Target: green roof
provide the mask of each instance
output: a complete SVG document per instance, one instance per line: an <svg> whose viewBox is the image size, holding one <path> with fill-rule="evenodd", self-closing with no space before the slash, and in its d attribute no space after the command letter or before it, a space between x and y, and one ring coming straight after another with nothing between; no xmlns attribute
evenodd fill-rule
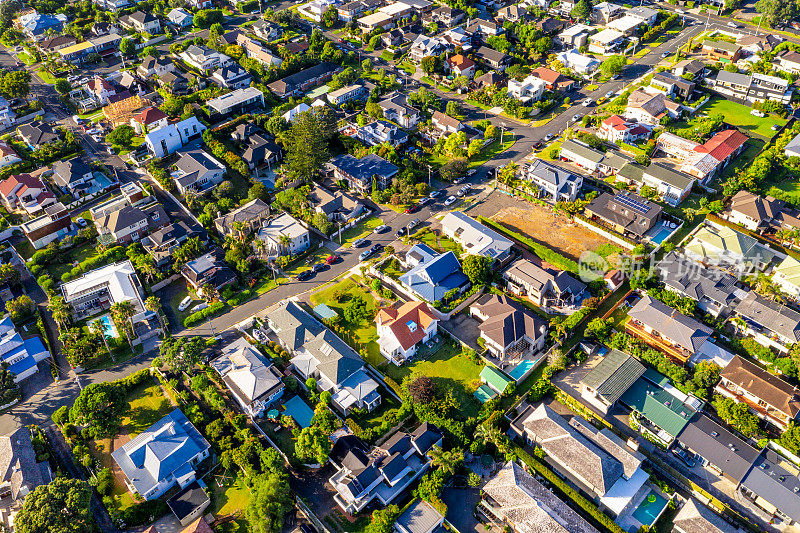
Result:
<svg viewBox="0 0 800 533"><path fill-rule="evenodd" d="M705 47L710 47L719 50L725 51L730 53L734 53L741 48L739 45L725 41L708 40L704 40L702 44Z"/></svg>
<svg viewBox="0 0 800 533"><path fill-rule="evenodd" d="M323 303L315 307L313 311L317 316L324 320L329 320L335 318L337 315L336 311L332 309L328 306Z"/></svg>
<svg viewBox="0 0 800 533"><path fill-rule="evenodd" d="M496 368L489 366L485 366L483 370L481 371L480 376L481 381L500 393L504 392L506 388L513 380L507 377Z"/></svg>
<svg viewBox="0 0 800 533"><path fill-rule="evenodd" d="M630 162L620 168L618 172L618 176L625 178L631 181L639 182L643 182L644 167Z"/></svg>
<svg viewBox="0 0 800 533"><path fill-rule="evenodd" d="M497 396L497 392L492 389L486 385L482 385L472 394L483 404L489 401Z"/></svg>
<svg viewBox="0 0 800 533"><path fill-rule="evenodd" d="M653 424L675 438L689 422L697 411L686 404L663 388L653 383L645 377L641 377L619 398L622 403L639 412Z"/></svg>
<svg viewBox="0 0 800 533"><path fill-rule="evenodd" d="M580 381L586 386L594 390L607 401L611 404L615 403L633 383L645 373L645 367L638 360L627 354L618 350L612 350Z"/></svg>

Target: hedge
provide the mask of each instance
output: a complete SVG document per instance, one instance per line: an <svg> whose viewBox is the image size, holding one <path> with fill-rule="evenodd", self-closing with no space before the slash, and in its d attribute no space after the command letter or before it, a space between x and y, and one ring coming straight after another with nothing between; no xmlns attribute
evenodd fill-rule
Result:
<svg viewBox="0 0 800 533"><path fill-rule="evenodd" d="M227 305L223 302L215 302L208 307L192 314L185 318L183 322L184 327L190 327L222 311Z"/></svg>
<svg viewBox="0 0 800 533"><path fill-rule="evenodd" d="M611 533L624 533L626 532L609 517L601 511L592 503L572 488L561 478L551 470L529 454L521 446L515 445L515 454L530 468L543 477L552 485L558 489L561 494L572 501L595 520L602 530Z"/></svg>
<svg viewBox="0 0 800 533"><path fill-rule="evenodd" d="M481 223L513 239L526 246L541 259L562 270L568 271L577 274L579 273L578 264L574 261L569 259L547 247L532 240L531 238L508 229L498 223L481 216L478 218Z"/></svg>

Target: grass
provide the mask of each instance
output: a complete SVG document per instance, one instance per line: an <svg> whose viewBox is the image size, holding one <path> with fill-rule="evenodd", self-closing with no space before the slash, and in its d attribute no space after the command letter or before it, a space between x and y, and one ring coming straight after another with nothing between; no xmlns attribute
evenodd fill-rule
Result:
<svg viewBox="0 0 800 533"><path fill-rule="evenodd" d="M68 251L63 258L63 262L57 263L54 261L47 265L46 270L56 282L60 281L63 274L72 271L74 261L81 262L87 259L100 255L90 242Z"/></svg>
<svg viewBox="0 0 800 533"><path fill-rule="evenodd" d="M37 74L45 83L49 84L54 85L57 79L45 69L38 69Z"/></svg>
<svg viewBox="0 0 800 533"><path fill-rule="evenodd" d="M353 242L372 233L373 229L383 224L382 220L376 217L368 217L358 223L353 227L343 232L341 239L341 246L346 248L351 247ZM338 238L333 240L338 241Z"/></svg>
<svg viewBox="0 0 800 533"><path fill-rule="evenodd" d="M783 126L787 120L771 115L762 118L750 114L752 108L738 103L715 96L714 95L703 108L709 115L720 114L724 116L727 122L742 129L747 130L750 134L755 135L768 139L772 138L776 134L770 127L774 125Z"/></svg>
<svg viewBox="0 0 800 533"><path fill-rule="evenodd" d="M484 164L512 147L517 139L515 135L509 139L510 133L506 132L501 146L500 139L493 142L484 148L477 157L471 160L468 165L468 168L475 168ZM452 159L448 155L431 156L431 162L439 165L443 165Z"/></svg>
<svg viewBox="0 0 800 533"><path fill-rule="evenodd" d="M410 76L414 75L416 71L416 66L407 60L405 60L396 66L398 68L404 71Z"/></svg>
<svg viewBox="0 0 800 533"><path fill-rule="evenodd" d="M379 57L385 61L392 61L394 58L394 54L388 51L389 50L384 50Z"/></svg>
<svg viewBox="0 0 800 533"><path fill-rule="evenodd" d="M164 395L159 384L150 379L133 389L128 395L129 406L122 419L123 426L127 431L131 438L137 436L173 410L171 403Z"/></svg>
<svg viewBox="0 0 800 533"><path fill-rule="evenodd" d="M286 278L281 276L276 280L271 277L262 281L254 287L254 292L256 296L260 296L274 289L278 286L282 284L288 282Z"/></svg>
<svg viewBox="0 0 800 533"><path fill-rule="evenodd" d="M554 158L550 157L550 153L555 150L559 150L561 146L562 142L561 140L557 140L544 147L539 153L539 158L552 161L558 157ZM555 152L558 154L558 151Z"/></svg>
<svg viewBox="0 0 800 533"><path fill-rule="evenodd" d="M27 239L23 239L18 242L14 247L18 253L25 261L29 260L36 251L31 243Z"/></svg>
<svg viewBox="0 0 800 533"><path fill-rule="evenodd" d="M310 269L315 264L321 262L331 254L327 248L323 247L300 258L288 266L291 267L284 271L288 278L292 278L298 275L302 271Z"/></svg>
<svg viewBox="0 0 800 533"><path fill-rule="evenodd" d="M295 440L290 429L283 427L278 424L267 420L259 422L260 427L268 434L270 438L292 462L295 458ZM281 428L277 431L274 430L279 427Z"/></svg>
<svg viewBox="0 0 800 533"><path fill-rule="evenodd" d="M393 257L381 264L380 271L391 278L396 280L405 273L400 264L398 259Z"/></svg>
<svg viewBox="0 0 800 533"><path fill-rule="evenodd" d="M643 57L650 53L651 49L646 47L637 52L634 56L634 57L638 59Z"/></svg>
<svg viewBox="0 0 800 533"><path fill-rule="evenodd" d="M169 304L172 309L174 314L178 320L178 324L175 326L182 326L184 319L192 313L191 309L195 304L194 302L183 311L179 311L179 305L183 299L190 295L188 288L184 287L173 296L170 301ZM191 295L198 303L201 299L197 297L193 292Z"/></svg>
<svg viewBox="0 0 800 533"><path fill-rule="evenodd" d="M80 118L88 120L92 122L96 122L104 118L104 115L102 109L88 112L78 115Z"/></svg>
<svg viewBox="0 0 800 533"><path fill-rule="evenodd" d="M598 85L594 84L590 84L589 86L588 84L585 88L586 91L591 92L596 90L600 87Z"/></svg>
<svg viewBox="0 0 800 533"><path fill-rule="evenodd" d="M760 153L767 141L760 139L752 138L747 142L747 146L743 152L733 160L732 164L729 164L723 172L723 176L726 177L733 175L742 169L749 166L757 155Z"/></svg>
<svg viewBox="0 0 800 533"><path fill-rule="evenodd" d="M145 140L144 136L134 136L132 140L131 145L122 150L118 155L122 156L127 154L135 150L143 144Z"/></svg>
<svg viewBox="0 0 800 533"><path fill-rule="evenodd" d="M461 347L454 343L447 343L430 358L417 360L403 366L388 365L383 371L396 382L401 383L407 376L416 374L430 377L439 384L446 385L452 389L456 400L459 404L465 417L475 416L479 410L478 402L472 394L478 387L480 383L479 378L483 365L479 365L461 354Z"/></svg>
<svg viewBox="0 0 800 533"><path fill-rule="evenodd" d="M351 414L350 418L354 420L358 426L365 430L369 429L373 427L380 426L386 416L393 412L396 412L401 406L401 402L397 400L394 396L388 393L382 393L381 405L371 413L359 414Z"/></svg>
<svg viewBox="0 0 800 533"><path fill-rule="evenodd" d="M446 236L437 237L432 231L427 231L420 235L413 235L411 239L420 242L441 253L445 253L449 251L453 251L459 257L463 251L459 244Z"/></svg>
<svg viewBox="0 0 800 533"><path fill-rule="evenodd" d="M227 479L221 488L218 483L220 477L214 476L210 484L212 491L212 513L215 517L219 518L243 511L247 505L250 499L250 492L244 480L241 476L237 476L234 480Z"/></svg>
<svg viewBox="0 0 800 533"><path fill-rule="evenodd" d="M37 62L36 61L31 55L26 52L20 52L17 54L17 58L24 63L29 66L34 64Z"/></svg>

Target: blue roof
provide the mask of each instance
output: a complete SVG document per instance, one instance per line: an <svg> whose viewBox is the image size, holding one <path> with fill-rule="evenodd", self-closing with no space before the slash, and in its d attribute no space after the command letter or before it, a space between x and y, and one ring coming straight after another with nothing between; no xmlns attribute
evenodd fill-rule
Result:
<svg viewBox="0 0 800 533"><path fill-rule="evenodd" d="M363 182L371 182L373 175L377 175L383 177L393 177L398 171L398 167L386 160L374 154L369 154L360 159L348 154L342 154L330 160L330 164L356 179Z"/></svg>
<svg viewBox="0 0 800 533"><path fill-rule="evenodd" d="M332 309L328 306L323 303L315 307L313 311L317 316L324 320L331 319L335 318L337 315L336 311Z"/></svg>
<svg viewBox="0 0 800 533"><path fill-rule="evenodd" d="M457 256L451 251L444 254L435 255L430 259L425 259L400 278L401 282L423 298L431 302L442 300L445 294L452 289L464 287L469 283L469 278L462 272Z"/></svg>
<svg viewBox="0 0 800 533"><path fill-rule="evenodd" d="M9 371L16 376L18 376L29 370L31 368L36 366L36 361L32 356L29 355L9 366ZM25 350L21 348L11 353L17 353Z"/></svg>

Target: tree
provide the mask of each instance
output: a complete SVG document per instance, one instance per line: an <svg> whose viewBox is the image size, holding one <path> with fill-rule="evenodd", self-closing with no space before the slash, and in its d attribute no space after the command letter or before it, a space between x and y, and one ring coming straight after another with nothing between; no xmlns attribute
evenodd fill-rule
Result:
<svg viewBox="0 0 800 533"><path fill-rule="evenodd" d="M209 38L208 36L209 43L213 43L215 44L219 43L220 38L225 30L220 23L215 23L210 26L209 31Z"/></svg>
<svg viewBox="0 0 800 533"><path fill-rule="evenodd" d="M463 461L464 457L463 452L456 450L445 451L439 446L434 446L429 452L433 466L438 468L447 474L453 475Z"/></svg>
<svg viewBox="0 0 800 533"><path fill-rule="evenodd" d="M422 69L425 73L429 75L434 72L437 68L438 62L438 58L435 56L426 56L422 58L420 65Z"/></svg>
<svg viewBox="0 0 800 533"><path fill-rule="evenodd" d="M295 118L288 133L289 142L287 146L287 160L290 171L299 177L310 179L314 177L325 162L329 160L328 141L331 134L326 113L313 110L298 114Z"/></svg>
<svg viewBox="0 0 800 533"><path fill-rule="evenodd" d="M121 40L119 44L119 49L122 54L126 56L132 55L135 51L135 44L131 39L126 37Z"/></svg>
<svg viewBox="0 0 800 533"><path fill-rule="evenodd" d="M95 530L95 526L90 505L91 497L91 487L84 481L62 477L58 477L48 484L40 485L25 497L23 507L14 518L14 530L19 533L69 533Z"/></svg>
<svg viewBox="0 0 800 533"><path fill-rule="evenodd" d="M21 392L18 385L15 381L15 376L9 369L9 365L5 360L0 363L0 399L3 405L7 404L21 397Z"/></svg>
<svg viewBox="0 0 800 533"><path fill-rule="evenodd" d="M121 425L121 418L128 405L125 399L125 390L119 385L113 382L104 382L91 384L84 387L70 410L70 420L75 423L87 426L92 429L97 437L111 436L116 435Z"/></svg>
<svg viewBox="0 0 800 533"><path fill-rule="evenodd" d="M601 318L594 318L587 326L587 336L595 338L602 341L606 340L610 336L613 326L613 322L610 320L605 320Z"/></svg>
<svg viewBox="0 0 800 533"><path fill-rule="evenodd" d="M333 224L324 213L316 213L312 220L313 225L323 233L328 235L333 228Z"/></svg>
<svg viewBox="0 0 800 533"><path fill-rule="evenodd" d="M308 462L312 462L323 465L327 462L331 447L331 442L327 435L317 426L310 426L303 429L298 436L295 445L295 454L301 461Z"/></svg>
<svg viewBox="0 0 800 533"><path fill-rule="evenodd" d="M55 88L58 93L62 95L69 93L72 89L72 85L67 79L63 78L58 78L55 83Z"/></svg>
<svg viewBox="0 0 800 533"><path fill-rule="evenodd" d="M105 323L100 320L96 320L90 323L89 328L92 333L102 339L108 354L114 361L115 359L109 347Z"/></svg>
<svg viewBox="0 0 800 533"><path fill-rule="evenodd" d="M484 131L484 139L495 139L499 137L499 131L497 127L489 123Z"/></svg>
<svg viewBox="0 0 800 533"><path fill-rule="evenodd" d="M193 17L193 23L195 27L203 29L209 28L216 23L222 23L224 19L222 11L217 9L207 9L203 10L198 10Z"/></svg>
<svg viewBox="0 0 800 533"><path fill-rule="evenodd" d="M443 180L448 181L452 181L459 177L463 176L467 170L467 161L463 159L454 159L444 164L440 169L440 175Z"/></svg>
<svg viewBox="0 0 800 533"><path fill-rule="evenodd" d="M365 527L365 533L392 533L394 524L400 513L400 508L396 505L392 504L384 508L373 511L371 518L371 522Z"/></svg>
<svg viewBox="0 0 800 533"><path fill-rule="evenodd" d="M758 426L758 418L750 412L746 403L739 403L730 398L727 398L717 394L714 397L712 404L718 415L722 419L727 423L732 425L746 437L752 437L757 438L760 433Z"/></svg>
<svg viewBox="0 0 800 533"><path fill-rule="evenodd" d="M452 117L458 117L461 112L461 108L460 103L454 100L451 100L447 102L445 110L446 114Z"/></svg>
<svg viewBox="0 0 800 533"><path fill-rule="evenodd" d="M589 18L591 14L592 10L592 4L587 0L579 0L575 5L570 14L574 19L579 20L585 20Z"/></svg>
<svg viewBox="0 0 800 533"><path fill-rule="evenodd" d="M130 146L135 135L135 130L128 124L122 124L106 135L105 140L110 144L122 147L128 147Z"/></svg>
<svg viewBox="0 0 800 533"><path fill-rule="evenodd" d="M174 372L183 373L188 373L195 365L201 361L201 356L202 352L205 348L205 342L202 337L171 337L164 340L161 345L159 351L159 356L164 364Z"/></svg>
<svg viewBox="0 0 800 533"><path fill-rule="evenodd" d="M117 329L122 331L129 343L132 351L133 349L132 340L134 336L133 326L131 321L135 313L133 303L129 300L124 300L114 303L110 308L110 313Z"/></svg>
<svg viewBox="0 0 800 533"><path fill-rule="evenodd" d="M794 20L798 15L800 11L800 6L797 1L792 0L784 2L776 0L758 0L755 5L756 10L763 15L766 22L771 26L780 21L785 21Z"/></svg>
<svg viewBox="0 0 800 533"><path fill-rule="evenodd" d="M473 285L484 285L490 281L492 276L491 263L491 259L482 255L468 254L462 261L462 269L464 273L469 278Z"/></svg>
<svg viewBox="0 0 800 533"><path fill-rule="evenodd" d="M251 498L245 510L245 514L250 530L254 533L279 533L283 528L283 519L287 512L293 507L293 503L287 477L284 472L273 469L267 473L257 476L253 481Z"/></svg>
<svg viewBox="0 0 800 533"><path fill-rule="evenodd" d="M605 59L600 66L601 73L605 76L611 76L620 74L627 63L627 59L621 55L614 55Z"/></svg>
<svg viewBox="0 0 800 533"><path fill-rule="evenodd" d="M167 327L163 320L161 302L159 298L155 296L151 296L146 299L145 304L145 308L155 313L158 318L161 325L165 333L167 332Z"/></svg>
<svg viewBox="0 0 800 533"><path fill-rule="evenodd" d="M429 376L419 376L410 383L408 387L409 393L415 403L422 404L429 404L435 397L435 383Z"/></svg>
<svg viewBox="0 0 800 533"><path fill-rule="evenodd" d="M362 70L367 73L371 73L373 69L373 65L371 59L369 58L365 58L361 63Z"/></svg>
<svg viewBox="0 0 800 533"><path fill-rule="evenodd" d="M343 310L343 315L345 320L352 325L356 325L371 318L369 309L368 309L366 301L362 295L357 294L352 297Z"/></svg>
<svg viewBox="0 0 800 533"><path fill-rule="evenodd" d="M14 299L6 301L5 309L10 313L12 321L17 322L32 314L35 308L35 303L28 295L22 295Z"/></svg>
<svg viewBox="0 0 800 533"><path fill-rule="evenodd" d="M25 70L19 70L15 71L8 71L4 73L0 79L0 92L8 98L27 98L30 92L31 73Z"/></svg>
<svg viewBox="0 0 800 533"><path fill-rule="evenodd" d="M5 264L0 265L0 285L8 284L11 285L16 285L20 282L21 276L20 271L18 270L12 265L8 263L3 263Z"/></svg>

